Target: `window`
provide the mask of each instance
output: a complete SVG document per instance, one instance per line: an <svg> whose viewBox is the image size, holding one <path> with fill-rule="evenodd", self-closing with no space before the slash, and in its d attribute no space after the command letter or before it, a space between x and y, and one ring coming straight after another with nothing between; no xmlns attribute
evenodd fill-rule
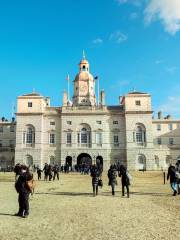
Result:
<svg viewBox="0 0 180 240"><path fill-rule="evenodd" d="M160 131L161 129L161 124L157 124L157 130Z"/></svg>
<svg viewBox="0 0 180 240"><path fill-rule="evenodd" d="M72 125L72 121L67 121L68 126L69 125Z"/></svg>
<svg viewBox="0 0 180 240"><path fill-rule="evenodd" d="M3 133L3 126L0 126L0 133Z"/></svg>
<svg viewBox="0 0 180 240"><path fill-rule="evenodd" d="M26 143L28 144L32 144L33 142L33 129L32 128L28 128L26 138Z"/></svg>
<svg viewBox="0 0 180 240"><path fill-rule="evenodd" d="M10 126L10 132L14 132L14 126Z"/></svg>
<svg viewBox="0 0 180 240"><path fill-rule="evenodd" d="M102 124L102 121L98 121L100 120L96 121L97 124Z"/></svg>
<svg viewBox="0 0 180 240"><path fill-rule="evenodd" d="M32 102L28 102L28 106L29 108L32 107Z"/></svg>
<svg viewBox="0 0 180 240"><path fill-rule="evenodd" d="M98 145L102 145L102 133L96 133L96 144Z"/></svg>
<svg viewBox="0 0 180 240"><path fill-rule="evenodd" d="M2 147L2 140L0 140L0 147Z"/></svg>
<svg viewBox="0 0 180 240"><path fill-rule="evenodd" d="M161 138L157 138L157 144L160 145L162 144L162 142Z"/></svg>
<svg viewBox="0 0 180 240"><path fill-rule="evenodd" d="M168 128L171 132L173 129L173 124L171 123L169 125L168 123Z"/></svg>
<svg viewBox="0 0 180 240"><path fill-rule="evenodd" d="M67 133L67 144L71 144L72 142L72 134L71 133Z"/></svg>
<svg viewBox="0 0 180 240"><path fill-rule="evenodd" d="M146 142L146 132L145 127L141 126L142 125L137 125L136 130L134 136L135 134L135 139L136 143L142 144Z"/></svg>
<svg viewBox="0 0 180 240"><path fill-rule="evenodd" d="M140 106L141 105L141 101L140 100L136 100L135 103L136 106Z"/></svg>
<svg viewBox="0 0 180 240"><path fill-rule="evenodd" d="M174 139L173 138L169 138L169 144L172 145L174 144Z"/></svg>
<svg viewBox="0 0 180 240"><path fill-rule="evenodd" d="M9 143L10 147L14 147L14 140L10 140Z"/></svg>
<svg viewBox="0 0 180 240"><path fill-rule="evenodd" d="M51 145L55 144L55 134L54 133L50 133L49 142Z"/></svg>
<svg viewBox="0 0 180 240"><path fill-rule="evenodd" d="M114 146L119 146L119 136L118 135L114 135Z"/></svg>
<svg viewBox="0 0 180 240"><path fill-rule="evenodd" d="M118 121L113 121L113 124L116 125L118 124Z"/></svg>
<svg viewBox="0 0 180 240"><path fill-rule="evenodd" d="M88 142L88 138L87 129L83 128L81 132L81 142L82 144L86 144Z"/></svg>
<svg viewBox="0 0 180 240"><path fill-rule="evenodd" d="M55 126L55 122L53 121L51 121L50 124L51 126Z"/></svg>

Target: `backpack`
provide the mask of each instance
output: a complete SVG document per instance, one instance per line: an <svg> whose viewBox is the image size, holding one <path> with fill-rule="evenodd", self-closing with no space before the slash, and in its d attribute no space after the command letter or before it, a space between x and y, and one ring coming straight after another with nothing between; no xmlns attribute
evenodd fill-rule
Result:
<svg viewBox="0 0 180 240"><path fill-rule="evenodd" d="M26 181L26 186L27 190L28 190L32 193L34 193L34 191L36 184L34 179L33 179Z"/></svg>

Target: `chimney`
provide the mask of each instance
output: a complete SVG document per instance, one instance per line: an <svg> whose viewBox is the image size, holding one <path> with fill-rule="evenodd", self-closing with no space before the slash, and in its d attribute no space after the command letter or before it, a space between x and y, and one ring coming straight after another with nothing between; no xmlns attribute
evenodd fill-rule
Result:
<svg viewBox="0 0 180 240"><path fill-rule="evenodd" d="M101 90L100 97L100 103L103 107L105 104L105 91L103 90Z"/></svg>
<svg viewBox="0 0 180 240"><path fill-rule="evenodd" d="M160 110L158 113L158 119L162 119L162 112Z"/></svg>
<svg viewBox="0 0 180 240"><path fill-rule="evenodd" d="M67 106L68 101L67 92L65 90L63 93L63 106Z"/></svg>

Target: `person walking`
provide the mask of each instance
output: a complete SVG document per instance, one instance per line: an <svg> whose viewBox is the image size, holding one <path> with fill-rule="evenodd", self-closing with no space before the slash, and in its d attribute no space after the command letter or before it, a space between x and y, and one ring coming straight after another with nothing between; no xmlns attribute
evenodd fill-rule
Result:
<svg viewBox="0 0 180 240"><path fill-rule="evenodd" d="M176 171L175 166L174 166L170 164L169 169L168 167L167 181L170 179L170 185L173 191L173 196L176 196L177 192L177 184L176 175Z"/></svg>
<svg viewBox="0 0 180 240"><path fill-rule="evenodd" d="M93 190L93 195L94 197L98 195L98 183L100 175L100 172L96 165L93 165L91 169L92 184Z"/></svg>
<svg viewBox="0 0 180 240"><path fill-rule="evenodd" d="M109 184L107 185L111 186L112 190L112 196L115 196L115 185L117 185L117 178L116 180L117 176L116 169L113 165L111 165L108 171L108 174Z"/></svg>
<svg viewBox="0 0 180 240"><path fill-rule="evenodd" d="M44 173L44 181L47 181L48 177L49 170L49 166L46 162L45 165L43 169Z"/></svg>
<svg viewBox="0 0 180 240"><path fill-rule="evenodd" d="M58 181L59 179L59 173L60 169L58 165L59 164L55 164L53 168L54 175L53 176L53 182L55 179L57 175L57 177Z"/></svg>
<svg viewBox="0 0 180 240"><path fill-rule="evenodd" d="M31 192L27 184L27 182L32 180L33 179L33 175L29 173L29 170L27 166L23 165L21 167L21 171L19 176L15 184L15 186L16 190L19 195L18 197L19 207L19 211L14 215L17 216L25 218L28 217L29 213L29 195Z"/></svg>
<svg viewBox="0 0 180 240"><path fill-rule="evenodd" d="M179 196L180 193L180 160L178 160L176 164L176 174L177 188L177 192Z"/></svg>
<svg viewBox="0 0 180 240"><path fill-rule="evenodd" d="M118 174L120 178L121 176L122 191L122 196L125 196L125 186L127 191L127 196L129 199L130 195L129 190L130 180L128 176L127 169L124 165L121 165L119 169L119 173Z"/></svg>
<svg viewBox="0 0 180 240"><path fill-rule="evenodd" d="M38 180L41 180L41 175L42 171L38 166L37 170Z"/></svg>

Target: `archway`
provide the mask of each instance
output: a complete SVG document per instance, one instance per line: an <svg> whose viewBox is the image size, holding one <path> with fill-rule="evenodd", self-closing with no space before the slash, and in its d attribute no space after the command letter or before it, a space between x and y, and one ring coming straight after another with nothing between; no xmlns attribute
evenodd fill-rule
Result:
<svg viewBox="0 0 180 240"><path fill-rule="evenodd" d="M68 166L72 167L72 157L71 156L67 156L66 159L66 165L68 165Z"/></svg>
<svg viewBox="0 0 180 240"><path fill-rule="evenodd" d="M0 170L2 170L6 168L6 158L4 156L0 156Z"/></svg>
<svg viewBox="0 0 180 240"><path fill-rule="evenodd" d="M54 156L50 156L50 165L54 165L55 163L55 157Z"/></svg>
<svg viewBox="0 0 180 240"><path fill-rule="evenodd" d="M33 166L33 157L31 155L27 155L26 158L26 165L30 167L31 166Z"/></svg>
<svg viewBox="0 0 180 240"><path fill-rule="evenodd" d="M137 170L143 171L141 170L145 171L146 169L146 158L143 154L139 154L137 157Z"/></svg>
<svg viewBox="0 0 180 240"><path fill-rule="evenodd" d="M86 153L81 153L77 158L77 165L83 165L84 164L90 166L92 165L92 159L90 155Z"/></svg>

